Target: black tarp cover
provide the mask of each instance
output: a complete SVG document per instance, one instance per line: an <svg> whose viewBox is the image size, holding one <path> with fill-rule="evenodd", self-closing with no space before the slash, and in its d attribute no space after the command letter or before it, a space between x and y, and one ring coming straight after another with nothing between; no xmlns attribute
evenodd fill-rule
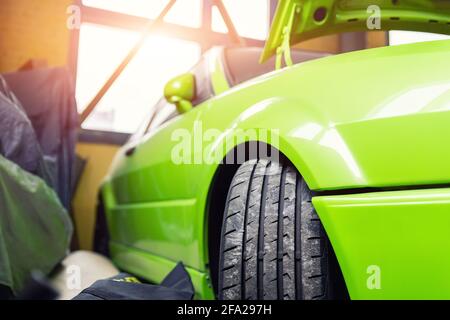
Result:
<svg viewBox="0 0 450 320"><path fill-rule="evenodd" d="M55 115L59 116L60 109L70 103L63 104L65 99L73 99L73 92L64 89L67 85L56 80L66 78L60 71L43 69L36 73L23 72L7 76L20 95L16 95L4 79L0 75L0 284L10 288L15 294L22 289L32 270L39 270L45 274L51 271L56 264L63 259L68 250L73 229L69 216L60 199L68 199L66 189L60 187L62 174L58 168L62 167L69 174L71 166L70 160L74 151L74 137L68 146L63 147L63 131L55 129L56 121ZM34 99L41 99L41 101L31 101ZM25 101L27 108L21 101ZM52 135L49 130L54 130ZM54 190L58 191L60 197ZM32 118L31 122L28 113Z"/></svg>
<svg viewBox="0 0 450 320"><path fill-rule="evenodd" d="M47 183L53 187L51 175L44 158L44 156L33 127L22 106L10 89L8 87L4 79L0 75L0 154L6 158L17 164L23 169L29 172L37 175L43 178Z"/></svg>
<svg viewBox="0 0 450 320"><path fill-rule="evenodd" d="M194 288L190 277L183 264L179 262L176 267L167 275L160 285L154 285L142 283L132 275L123 273L111 278L97 281L90 287L84 290L72 300L192 300L194 296Z"/></svg>
<svg viewBox="0 0 450 320"><path fill-rule="evenodd" d="M75 147L79 125L79 121L74 90L73 77L66 68L45 68L11 73L3 75L10 89L14 93L31 122L35 132L36 136L46 160L46 164L52 178L51 186L55 189L65 207L69 209L75 178L74 168L75 156Z"/></svg>

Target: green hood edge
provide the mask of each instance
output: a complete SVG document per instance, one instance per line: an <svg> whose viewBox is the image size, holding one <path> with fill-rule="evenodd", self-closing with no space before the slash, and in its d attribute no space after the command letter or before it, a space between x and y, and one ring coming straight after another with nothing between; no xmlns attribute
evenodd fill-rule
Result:
<svg viewBox="0 0 450 320"><path fill-rule="evenodd" d="M279 2L265 47L260 60L264 62L276 53L281 53L288 46L316 37L344 32L391 30L407 30L446 34L450 34L450 1L446 0L279 0ZM375 18L379 18L377 24Z"/></svg>

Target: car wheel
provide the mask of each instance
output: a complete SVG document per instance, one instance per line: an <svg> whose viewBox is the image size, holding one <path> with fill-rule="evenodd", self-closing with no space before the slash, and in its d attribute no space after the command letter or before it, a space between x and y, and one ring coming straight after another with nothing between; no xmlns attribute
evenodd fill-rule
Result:
<svg viewBox="0 0 450 320"><path fill-rule="evenodd" d="M329 247L327 238L318 216L311 203L311 193L306 184L294 167L266 160L250 160L239 167L230 185L226 202L222 228L219 269L219 284L218 293L219 299L230 300L265 299L269 300L320 299L329 299Z"/></svg>

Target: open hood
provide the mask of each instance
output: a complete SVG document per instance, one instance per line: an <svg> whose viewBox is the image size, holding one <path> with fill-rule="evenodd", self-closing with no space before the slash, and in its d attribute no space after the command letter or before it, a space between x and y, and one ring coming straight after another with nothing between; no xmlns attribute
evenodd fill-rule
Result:
<svg viewBox="0 0 450 320"><path fill-rule="evenodd" d="M379 30L406 30L450 34L450 0L279 0L279 4L273 21L269 37L261 57L261 62L265 61L277 52L281 53L290 45L319 36L344 32Z"/></svg>

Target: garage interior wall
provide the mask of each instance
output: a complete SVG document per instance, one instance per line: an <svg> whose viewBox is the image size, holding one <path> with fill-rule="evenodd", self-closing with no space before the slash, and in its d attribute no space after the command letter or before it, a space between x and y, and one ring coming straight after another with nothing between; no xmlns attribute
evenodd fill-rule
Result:
<svg viewBox="0 0 450 320"><path fill-rule="evenodd" d="M37 1L23 0L1 0L0 21L0 73L15 71L31 59L44 60L51 66L63 66L68 64L71 56L71 31L66 27L68 17L67 8L72 4L74 0L41 0ZM77 145L77 154L84 158L88 161L76 192L73 204L73 212L80 249L90 249L92 245L93 232L95 220L95 210L98 188L118 148L114 145L82 142ZM339 35L334 35L308 41L298 46L304 49L336 53L342 50L343 38ZM386 40L385 32L369 34L365 39L367 47L377 47L385 44Z"/></svg>
<svg viewBox="0 0 450 320"><path fill-rule="evenodd" d="M110 144L98 143L78 142L76 151L78 155L87 161L75 194L72 205L75 222L75 229L77 233L77 237L79 248L85 250L92 250L93 240L98 192L100 185L106 174L114 156L119 149L119 146Z"/></svg>
<svg viewBox="0 0 450 320"><path fill-rule="evenodd" d="M45 59L50 66L58 66L65 65L67 61L70 37L70 33L66 26L66 10L73 0L41 0L37 1L21 0L1 0L0 21L0 72L10 72L15 71L30 59Z"/></svg>

